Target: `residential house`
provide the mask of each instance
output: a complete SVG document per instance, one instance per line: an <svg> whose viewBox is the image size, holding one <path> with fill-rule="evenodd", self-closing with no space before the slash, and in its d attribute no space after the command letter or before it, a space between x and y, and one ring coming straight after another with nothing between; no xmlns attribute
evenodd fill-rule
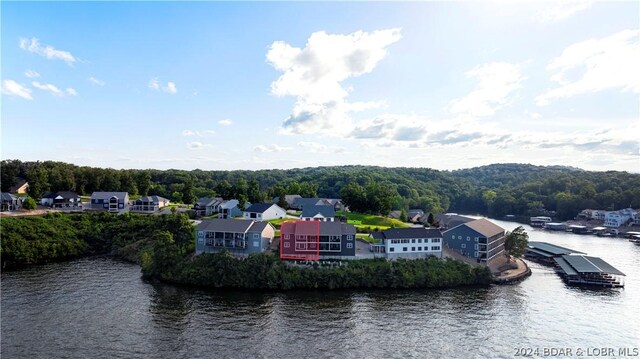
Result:
<svg viewBox="0 0 640 359"><path fill-rule="evenodd" d="M266 203L256 203L246 208L243 214L244 219L251 219L261 221L266 221L268 220L285 218L286 214L286 210L280 207L276 204Z"/></svg>
<svg viewBox="0 0 640 359"><path fill-rule="evenodd" d="M168 206L170 202L168 199L156 195L152 195L139 198L133 201L130 208L130 211L145 212L155 212L159 210L164 207Z"/></svg>
<svg viewBox="0 0 640 359"><path fill-rule="evenodd" d="M306 205L302 211L301 216L301 220L306 221L326 221L333 222L335 219L335 211L333 206L319 205Z"/></svg>
<svg viewBox="0 0 640 359"><path fill-rule="evenodd" d="M70 209L82 209L82 204L80 196L73 192L67 191L59 191L57 192L50 192L44 195L41 199L41 205L48 206L53 208Z"/></svg>
<svg viewBox="0 0 640 359"><path fill-rule="evenodd" d="M224 219L228 218L232 218L242 216L243 212L239 207L239 201L234 199L228 200L221 202L217 207L218 218Z"/></svg>
<svg viewBox="0 0 640 359"><path fill-rule="evenodd" d="M0 203L0 211L13 211L22 208L22 199L10 193L5 192L1 192L0 195L1 200Z"/></svg>
<svg viewBox="0 0 640 359"><path fill-rule="evenodd" d="M206 216L210 216L214 214L214 213L218 213L218 206L225 201L221 198L212 198L204 197L197 200L192 209L194 210L195 214L199 217Z"/></svg>
<svg viewBox="0 0 640 359"><path fill-rule="evenodd" d="M487 265L504 254L505 230L501 227L486 219L483 218L460 224L443 232L443 239L446 247L467 257L474 259L479 263Z"/></svg>
<svg viewBox="0 0 640 359"><path fill-rule="evenodd" d="M95 210L105 210L111 212L129 211L129 194L126 192L93 192L91 198L90 209Z"/></svg>
<svg viewBox="0 0 640 359"><path fill-rule="evenodd" d="M27 192L29 188L29 184L25 179L20 177L16 177L16 185L15 185L10 188L9 189L9 193L15 193L22 194L27 193Z"/></svg>
<svg viewBox="0 0 640 359"><path fill-rule="evenodd" d="M371 237L380 241L371 245L371 251L375 253L384 253L388 259L403 258L422 258L430 256L442 257L443 236L440 230L436 229L418 228L394 228L383 231L371 233Z"/></svg>
<svg viewBox="0 0 640 359"><path fill-rule="evenodd" d="M345 211L348 209L344 205L340 199L320 198L304 198L300 197L295 199L292 208L299 210L303 210L305 205L322 205L333 206L335 211Z"/></svg>
<svg viewBox="0 0 640 359"><path fill-rule="evenodd" d="M615 211L609 211L605 212L604 223L605 227L613 228L617 228L621 226L625 225L630 222L634 222L637 212L631 208L628 208Z"/></svg>
<svg viewBox="0 0 640 359"><path fill-rule="evenodd" d="M284 198L284 200L289 208L293 208L295 200L298 198L302 198L301 197L300 195L285 195ZM275 197L272 199L272 203L277 204L278 204L279 200L280 200L279 197Z"/></svg>
<svg viewBox="0 0 640 359"><path fill-rule="evenodd" d="M462 216L454 213L449 213L445 214L438 214L434 216L435 221L439 224L439 228L443 230L453 228L463 223L474 221L474 219L469 217Z"/></svg>
<svg viewBox="0 0 640 359"><path fill-rule="evenodd" d="M424 211L420 209L410 209L407 213L407 217L408 221L413 223L417 223L419 222L421 217L424 215Z"/></svg>
<svg viewBox="0 0 640 359"><path fill-rule="evenodd" d="M356 228L352 225L338 222L304 221L284 222L281 227L280 252L280 257L284 259L313 260L317 260L326 257L333 257L337 256L344 257L351 257L355 256L356 237Z"/></svg>
<svg viewBox="0 0 640 359"><path fill-rule="evenodd" d="M212 219L208 220L203 220L196 228L196 254L218 252L226 249L236 255L247 255L253 253L260 253L265 251L273 240L275 233L275 229L269 222L261 222L250 220L222 219Z"/></svg>
<svg viewBox="0 0 640 359"><path fill-rule="evenodd" d="M388 215L388 217L395 219L400 219L401 215L402 215L402 211L400 210L392 210Z"/></svg>

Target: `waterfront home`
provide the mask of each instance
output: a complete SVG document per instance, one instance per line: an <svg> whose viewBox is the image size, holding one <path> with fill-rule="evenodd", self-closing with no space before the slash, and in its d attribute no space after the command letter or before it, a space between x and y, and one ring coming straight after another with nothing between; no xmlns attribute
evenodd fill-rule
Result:
<svg viewBox="0 0 640 359"><path fill-rule="evenodd" d="M91 198L90 209L95 210L103 210L111 212L115 212L128 211L129 207L129 194L126 192L93 192Z"/></svg>
<svg viewBox="0 0 640 359"><path fill-rule="evenodd" d="M420 209L409 209L409 211L407 213L407 217L408 221L413 223L417 223L419 222L421 217L424 216L424 211Z"/></svg>
<svg viewBox="0 0 640 359"><path fill-rule="evenodd" d="M356 230L353 225L337 222L307 221L294 221L281 224L280 257L284 259L315 260L328 257L351 257L355 256L356 237Z"/></svg>
<svg viewBox="0 0 640 359"><path fill-rule="evenodd" d="M22 198L16 196L10 193L5 192L1 192L0 195L1 200L0 205L0 211L13 211L22 208Z"/></svg>
<svg viewBox="0 0 640 359"><path fill-rule="evenodd" d="M44 195L41 199L41 205L48 206L53 208L70 209L82 209L82 204L80 196L73 192L69 191L59 191L57 192L50 192Z"/></svg>
<svg viewBox="0 0 640 359"><path fill-rule="evenodd" d="M301 196L296 194L297 195L286 195L284 196L284 200L289 208L293 208L295 200L298 198L301 198ZM272 201L272 203L277 204L279 204L278 203L280 199L279 197L274 197Z"/></svg>
<svg viewBox="0 0 640 359"><path fill-rule="evenodd" d="M553 258L561 257L565 255L576 254L584 254L584 253L564 247L558 246L547 242L529 241L527 248L524 254L525 258L533 261L552 266L556 264Z"/></svg>
<svg viewBox="0 0 640 359"><path fill-rule="evenodd" d="M455 213L448 213L444 214L439 214L435 215L434 220L438 223L440 230L446 230L450 228L453 228L461 224L469 222L474 221L474 219L469 217L459 215Z"/></svg>
<svg viewBox="0 0 640 359"><path fill-rule="evenodd" d="M276 204L266 203L257 203L251 205L244 210L243 215L243 219L252 219L260 221L266 221L268 220L285 218L286 214L285 210Z"/></svg>
<svg viewBox="0 0 640 359"><path fill-rule="evenodd" d="M206 216L210 216L218 212L218 206L225 201L221 198L214 198L202 197L197 200L192 209L193 209L197 217Z"/></svg>
<svg viewBox="0 0 640 359"><path fill-rule="evenodd" d="M22 194L27 193L27 192L29 188L29 184L25 179L20 177L16 177L16 184L10 188L9 189L9 193L15 193Z"/></svg>
<svg viewBox="0 0 640 359"><path fill-rule="evenodd" d="M303 210L305 206L322 205L335 207L334 208L335 211L346 211L346 208L340 199L324 198L304 198L300 197L295 199L293 204L291 207L298 210Z"/></svg>
<svg viewBox="0 0 640 359"><path fill-rule="evenodd" d="M130 208L130 211L145 212L154 212L159 210L164 207L168 206L170 202L168 199L156 195L152 195L139 198L133 201Z"/></svg>
<svg viewBox="0 0 640 359"><path fill-rule="evenodd" d="M262 253L267 249L273 240L275 233L275 229L270 223L251 220L235 219L211 219L209 220L203 220L196 228L196 254L218 252L226 249L236 255L247 255L253 253Z"/></svg>
<svg viewBox="0 0 640 359"><path fill-rule="evenodd" d="M306 205L302 211L301 216L301 220L306 221L325 221L333 222L335 219L335 211L333 206L319 205Z"/></svg>
<svg viewBox="0 0 640 359"><path fill-rule="evenodd" d="M557 265L556 271L565 281L569 285L602 287L611 288L620 287L624 287L623 278L626 275L598 257L593 257L581 255L564 255L562 256L553 258Z"/></svg>
<svg viewBox="0 0 640 359"><path fill-rule="evenodd" d="M637 216L637 212L631 208L628 208L615 211L609 211L605 212L604 221L604 226L611 228L618 228L629 223L634 223Z"/></svg>
<svg viewBox="0 0 640 359"><path fill-rule="evenodd" d="M242 211L239 207L239 201L234 199L224 201L217 206L218 218L224 219L228 218L232 218L242 216Z"/></svg>
<svg viewBox="0 0 640 359"><path fill-rule="evenodd" d="M422 228L394 228L383 231L372 233L371 237L380 241L371 245L371 251L375 253L384 253L386 257L390 259L401 258L423 258L429 256L442 257L443 234L437 229L429 229L421 227Z"/></svg>
<svg viewBox="0 0 640 359"><path fill-rule="evenodd" d="M489 265L494 260L499 258L504 255L505 230L501 227L486 219L482 218L458 225L443 232L444 244L448 248L474 260L482 264Z"/></svg>

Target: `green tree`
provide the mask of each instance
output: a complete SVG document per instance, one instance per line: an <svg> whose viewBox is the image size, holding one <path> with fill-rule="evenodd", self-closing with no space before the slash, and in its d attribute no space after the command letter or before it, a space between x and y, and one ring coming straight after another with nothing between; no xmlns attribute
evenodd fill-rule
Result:
<svg viewBox="0 0 640 359"><path fill-rule="evenodd" d="M519 226L510 232L507 232L505 238L505 248L509 253L511 255L515 257L521 257L524 253L528 245L528 235L522 226Z"/></svg>
<svg viewBox="0 0 640 359"><path fill-rule="evenodd" d="M48 174L46 170L42 166L38 161L28 168L26 178L29 183L29 187L28 192L29 196L35 199L40 199L45 192L49 190Z"/></svg>
<svg viewBox="0 0 640 359"><path fill-rule="evenodd" d="M400 214L400 218L399 216L400 221L405 222L409 221L408 220L408 215L406 209L402 208Z"/></svg>
<svg viewBox="0 0 640 359"><path fill-rule="evenodd" d="M137 187L139 194L146 197L151 186L151 176L149 172L150 171L141 171L136 177Z"/></svg>
<svg viewBox="0 0 640 359"><path fill-rule="evenodd" d="M174 192L173 192L171 197L171 201L177 203L182 202L183 198L183 194L180 192L176 191Z"/></svg>
<svg viewBox="0 0 640 359"><path fill-rule="evenodd" d="M22 206L22 208L25 209L29 210L33 210L37 208L37 204L35 200L33 198L29 197L28 197L23 201Z"/></svg>
<svg viewBox="0 0 640 359"><path fill-rule="evenodd" d="M430 226L434 226L435 222L433 213L429 213L427 220L427 222Z"/></svg>
<svg viewBox="0 0 640 359"><path fill-rule="evenodd" d="M182 199L183 203L188 204L192 204L196 199L195 194L194 196L193 181L192 179L188 179L185 183L182 192Z"/></svg>

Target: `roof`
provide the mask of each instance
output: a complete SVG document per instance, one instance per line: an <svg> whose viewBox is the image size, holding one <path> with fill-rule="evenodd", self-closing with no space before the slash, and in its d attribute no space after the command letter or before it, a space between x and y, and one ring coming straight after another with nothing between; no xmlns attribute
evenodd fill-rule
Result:
<svg viewBox="0 0 640 359"><path fill-rule="evenodd" d="M115 196L119 199L123 199L128 196L128 192L93 192L91 198L94 199L110 199L110 198Z"/></svg>
<svg viewBox="0 0 640 359"><path fill-rule="evenodd" d="M394 210L389 213L388 217L398 219L401 217L401 210Z"/></svg>
<svg viewBox="0 0 640 359"><path fill-rule="evenodd" d="M554 260L560 267L565 274L570 276L574 276L578 274L569 264L563 257L558 257L554 258Z"/></svg>
<svg viewBox="0 0 640 359"><path fill-rule="evenodd" d="M165 202L169 200L165 198L155 195L151 196L148 196L142 197L136 200L136 201L149 202Z"/></svg>
<svg viewBox="0 0 640 359"><path fill-rule="evenodd" d="M503 228L486 219L482 218L469 222L461 224L466 226L479 233L487 237L491 237L504 232Z"/></svg>
<svg viewBox="0 0 640 359"><path fill-rule="evenodd" d="M15 192L20 188L26 184L28 185L28 183L25 179L20 177L16 177L16 185L12 186L9 190L11 192Z"/></svg>
<svg viewBox="0 0 640 359"><path fill-rule="evenodd" d="M384 234L380 231L375 231L370 234L370 236L374 239L382 239L384 238Z"/></svg>
<svg viewBox="0 0 640 359"><path fill-rule="evenodd" d="M69 191L59 191L55 192L49 192L42 197L43 198L49 198L54 199L59 196L60 196L64 199L73 199L80 198L78 197L80 196L73 192Z"/></svg>
<svg viewBox="0 0 640 359"><path fill-rule="evenodd" d="M302 211L301 217L308 217L312 218L319 214L326 218L331 217L335 217L335 210L333 206L321 205L305 205Z"/></svg>
<svg viewBox="0 0 640 359"><path fill-rule="evenodd" d="M294 205L302 207L309 205L320 205L335 206L336 202L337 203L342 201L340 199L322 198L304 198L300 197L295 199L293 202Z"/></svg>
<svg viewBox="0 0 640 359"><path fill-rule="evenodd" d="M441 238L443 233L438 229L419 227L421 228L394 228L386 230L381 232L383 237L387 239L395 239L418 238Z"/></svg>
<svg viewBox="0 0 640 359"><path fill-rule="evenodd" d="M6 192L2 192L1 195L1 200L4 201L10 201L17 200L18 198L18 197L10 193Z"/></svg>
<svg viewBox="0 0 640 359"><path fill-rule="evenodd" d="M238 200L233 199L231 200L224 201L220 204L220 208L224 209L228 209L233 208L238 206L239 202Z"/></svg>
<svg viewBox="0 0 640 359"><path fill-rule="evenodd" d="M231 232L241 233L250 232L262 232L266 226L271 224L264 222L257 222L252 220L232 219L211 219L209 220L204 220L195 228L198 230L212 231Z"/></svg>
<svg viewBox="0 0 640 359"><path fill-rule="evenodd" d="M442 226L445 226L449 228L452 228L464 223L470 222L476 219L455 214L439 214L435 216L435 220Z"/></svg>
<svg viewBox="0 0 640 359"><path fill-rule="evenodd" d="M224 200L221 198L214 198L202 197L197 200L196 205L198 205L200 207L204 207L215 204L213 203L215 202L221 202Z"/></svg>
<svg viewBox="0 0 640 359"><path fill-rule="evenodd" d="M413 217L416 215L423 215L424 213L425 212L421 209L411 209L407 212L408 214L408 216Z"/></svg>
<svg viewBox="0 0 640 359"><path fill-rule="evenodd" d="M584 253L567 248L555 245L545 242L529 241L528 244L529 250L533 251L532 252L540 254L539 251L546 252L549 256L558 255L562 255L574 253L580 254L584 254ZM537 250L530 250L535 249Z"/></svg>
<svg viewBox="0 0 640 359"><path fill-rule="evenodd" d="M281 227L281 233L284 233L300 235L318 235L316 234L324 235L339 236L347 234L356 235L356 230L355 226L338 222L307 221L297 221L295 222L285 222Z"/></svg>
<svg viewBox="0 0 640 359"><path fill-rule="evenodd" d="M280 207L275 204L269 203L255 203L257 204L252 204L252 205L245 209L245 212L263 213L273 206L280 208Z"/></svg>
<svg viewBox="0 0 640 359"><path fill-rule="evenodd" d="M561 257L575 272L582 274L583 273L604 273L609 274L620 275L624 276L625 274L621 272L600 258L581 255L565 255ZM560 264L557 259L556 262Z"/></svg>

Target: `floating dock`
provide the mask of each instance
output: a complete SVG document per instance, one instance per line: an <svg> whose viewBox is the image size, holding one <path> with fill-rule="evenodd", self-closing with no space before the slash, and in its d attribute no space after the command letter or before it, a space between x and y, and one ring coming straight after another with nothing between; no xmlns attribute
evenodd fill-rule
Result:
<svg viewBox="0 0 640 359"><path fill-rule="evenodd" d="M624 287L623 277L626 275L600 258L582 255L564 255L562 256L553 258L557 265L556 271L569 285L601 287L606 288L613 288Z"/></svg>
<svg viewBox="0 0 640 359"><path fill-rule="evenodd" d="M562 255L577 254L585 254L585 253L559 246L550 243L544 242L530 241L524 255L525 258L545 265L554 266L556 265L554 258L564 256Z"/></svg>

